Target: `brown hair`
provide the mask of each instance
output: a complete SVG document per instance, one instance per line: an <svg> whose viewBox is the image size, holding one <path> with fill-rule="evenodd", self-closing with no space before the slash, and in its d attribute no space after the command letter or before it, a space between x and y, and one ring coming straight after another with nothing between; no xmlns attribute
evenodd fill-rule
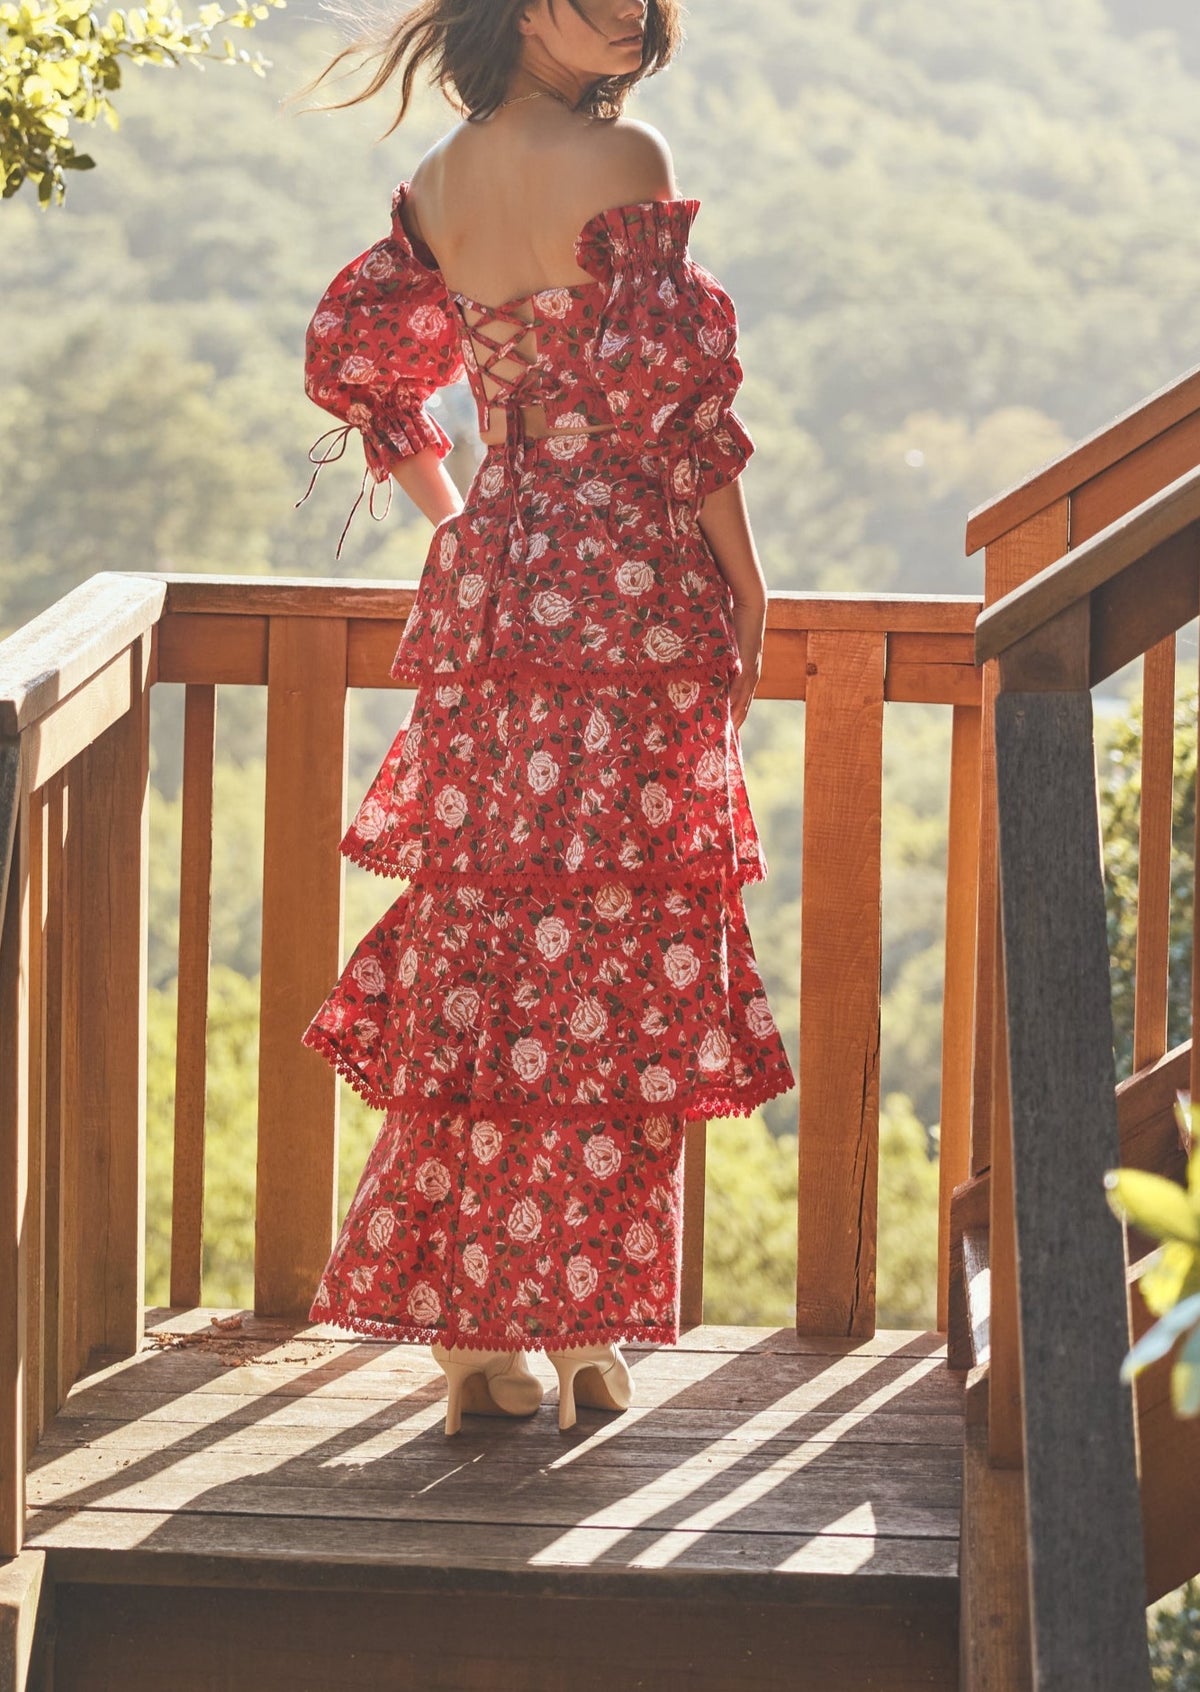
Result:
<svg viewBox="0 0 1200 1692"><path fill-rule="evenodd" d="M379 24L352 39L301 93L313 92L343 62L359 57L376 62L368 84L356 94L321 107L325 110L342 109L372 98L399 74L401 104L385 135L390 135L408 112L418 71L428 66L430 79L472 121L490 116L504 100L519 59L521 38L514 21L531 0L414 0L399 22ZM667 66L681 42L680 0L647 0L641 65L631 73L598 79L588 86L575 109L601 118L620 114L631 88L640 80ZM565 0L586 22L588 18L579 0ZM555 0L547 0L553 14Z"/></svg>

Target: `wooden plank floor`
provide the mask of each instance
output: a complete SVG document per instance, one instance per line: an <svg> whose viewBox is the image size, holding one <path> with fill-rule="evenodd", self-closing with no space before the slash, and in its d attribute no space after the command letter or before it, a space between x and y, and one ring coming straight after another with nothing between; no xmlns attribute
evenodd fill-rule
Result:
<svg viewBox="0 0 1200 1692"><path fill-rule="evenodd" d="M291 1326L231 1312L152 1312L141 1354L85 1376L44 1434L30 1467L30 1544L46 1549L59 1581L303 1587L315 1570L322 1588L509 1591L640 1597L660 1578L675 1596L825 1604L956 1603L963 1433L963 1375L947 1371L942 1335L887 1330L866 1341L797 1338L791 1331L695 1328L673 1349L625 1347L636 1381L637 1407L620 1417L585 1409L571 1434L559 1434L553 1394L531 1421L468 1417L459 1438L443 1436L443 1379L424 1349L352 1338L333 1328ZM549 1389L554 1373L535 1355Z"/></svg>

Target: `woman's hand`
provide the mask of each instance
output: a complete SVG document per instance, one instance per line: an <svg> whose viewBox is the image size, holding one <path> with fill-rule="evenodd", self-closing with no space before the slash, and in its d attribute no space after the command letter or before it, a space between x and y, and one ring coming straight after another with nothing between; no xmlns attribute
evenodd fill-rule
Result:
<svg viewBox="0 0 1200 1692"><path fill-rule="evenodd" d="M753 540L740 477L707 495L699 514L700 527L717 564L732 593L732 619L742 668L730 690L730 709L735 728L741 729L759 681L767 613L768 592Z"/></svg>
<svg viewBox="0 0 1200 1692"><path fill-rule="evenodd" d="M741 671L732 684L730 692L730 713L735 728L740 730L747 714L761 676L761 663L766 621L766 599L760 602L735 602L732 616L741 664Z"/></svg>

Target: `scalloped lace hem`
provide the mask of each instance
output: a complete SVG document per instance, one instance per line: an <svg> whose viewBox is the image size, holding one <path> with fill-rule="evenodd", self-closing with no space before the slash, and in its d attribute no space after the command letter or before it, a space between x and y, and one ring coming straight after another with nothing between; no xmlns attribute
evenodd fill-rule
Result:
<svg viewBox="0 0 1200 1692"><path fill-rule="evenodd" d="M653 1345L677 1345L679 1336L678 1325L623 1325L599 1327L557 1335L545 1332L527 1335L523 1344L515 1345L511 1327L504 1330L462 1333L450 1326L431 1328L362 1315L329 1310L313 1304L308 1315L309 1322L347 1329L352 1332L405 1344L439 1344L471 1350L510 1352L514 1350L559 1352L577 1348L626 1342Z"/></svg>
<svg viewBox="0 0 1200 1692"><path fill-rule="evenodd" d="M666 1114L681 1116L688 1121L750 1116L762 1103L791 1091L796 1084L794 1076L764 1078L761 1084L736 1094L714 1088L662 1101L599 1100L589 1103L445 1096L433 1097L411 1093L381 1094L345 1056L333 1036L324 1028L311 1023L301 1038L301 1044L319 1052L370 1107L382 1111L404 1110L411 1115L424 1110L438 1117L466 1112L472 1119L512 1118L533 1123L568 1119L645 1119Z"/></svg>
<svg viewBox="0 0 1200 1692"><path fill-rule="evenodd" d="M684 886L690 877L708 884L715 875L744 886L766 880L768 871L764 860L739 859L732 868L721 854L713 853L714 865L681 863L628 870L623 868L608 870L591 869L585 873L559 869L517 870L493 870L457 869L436 863L423 865L411 872L373 854L369 845L360 845L345 836L339 848L343 856L360 867L386 878L405 879L417 887L444 878L470 882L500 891L524 880L539 886L547 882L554 883L557 891L568 893L589 884L606 885L617 880L632 886Z"/></svg>
<svg viewBox="0 0 1200 1692"><path fill-rule="evenodd" d="M637 686L650 682L666 685L676 680L696 679L710 681L728 689L740 673L740 661L715 664L712 659L666 664L658 669L631 665L587 666L565 663L546 665L535 663L525 655L499 660L489 657L464 663L453 668L432 668L428 661L415 656L403 662L397 656L389 670L390 678L410 687L480 681L489 677L498 680L522 679L547 681L560 680L575 689L588 685L605 686L622 683Z"/></svg>

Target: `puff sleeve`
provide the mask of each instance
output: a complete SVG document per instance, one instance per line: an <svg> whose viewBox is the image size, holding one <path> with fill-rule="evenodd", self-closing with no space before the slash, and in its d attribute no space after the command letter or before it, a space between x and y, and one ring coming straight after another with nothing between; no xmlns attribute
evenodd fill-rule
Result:
<svg viewBox="0 0 1200 1692"><path fill-rule="evenodd" d="M576 250L579 264L608 286L590 357L593 377L604 390L616 426L632 443L658 455L673 496L698 508L705 496L739 476L755 447L732 403L744 376L737 354L738 325L733 301L717 279L689 256L688 237L700 202L696 200L649 201L600 213L582 230Z"/></svg>
<svg viewBox="0 0 1200 1692"><path fill-rule="evenodd" d="M324 291L308 326L305 339L304 386L309 398L341 421L315 444L308 456L318 469L343 453L349 433L360 432L366 463L363 484L387 482L396 463L432 446L443 459L453 447L449 436L424 407L431 395L464 374L457 320L439 271L419 259L400 219L401 189L393 200L391 232L344 267Z"/></svg>

